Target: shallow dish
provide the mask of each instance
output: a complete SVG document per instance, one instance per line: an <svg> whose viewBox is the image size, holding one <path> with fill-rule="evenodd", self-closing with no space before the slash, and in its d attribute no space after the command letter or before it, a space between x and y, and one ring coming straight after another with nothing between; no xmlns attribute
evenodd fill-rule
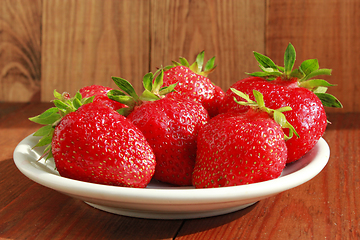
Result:
<svg viewBox="0 0 360 240"><path fill-rule="evenodd" d="M215 216L239 210L249 206L258 201L303 184L317 175L327 164L330 154L329 146L322 137L317 144L311 151L298 161L288 164L279 178L264 182L240 186L205 189L195 189L191 187L175 187L159 182L153 181L144 189L109 186L84 182L61 177L55 169L53 159L37 161L43 152L43 148L31 149L40 138L30 135L21 141L15 149L13 155L16 166L25 176L38 183L72 197L79 199L96 208L109 212L122 215L142 218L161 219L183 219Z"/></svg>

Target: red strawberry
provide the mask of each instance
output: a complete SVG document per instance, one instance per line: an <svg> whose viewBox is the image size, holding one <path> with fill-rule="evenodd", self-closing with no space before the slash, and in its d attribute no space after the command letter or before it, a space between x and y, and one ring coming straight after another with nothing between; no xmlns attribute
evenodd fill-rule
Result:
<svg viewBox="0 0 360 240"><path fill-rule="evenodd" d="M165 182L178 185L191 185L192 173L195 161L196 153L196 144L197 134L199 130L209 119L208 113L200 103L183 99L164 97L166 98L156 98L148 102L151 92L156 92L152 87L148 86L148 89L144 91L148 96L143 95L139 97L135 95L133 90L126 92L133 97L137 103L131 104L127 100L127 105L134 107L124 114L130 113L128 117L143 133L155 153L157 163L154 176L155 179ZM126 85L129 91L129 84L123 79L114 79L121 89ZM161 86L163 82L155 80L155 86ZM157 79L161 80L162 76L161 72ZM116 96L110 96L110 98L116 99ZM124 98L120 93L120 98Z"/></svg>
<svg viewBox="0 0 360 240"><path fill-rule="evenodd" d="M295 50L290 43L285 53L285 69L276 65L268 58L255 52L255 56L259 62L261 67L265 71L252 74L252 77L240 80L230 87L250 95L253 99L252 92L254 89L260 92L264 95L265 104L270 108L276 109L285 106L290 106L292 111L284 113L287 119L294 127L297 131L300 137L291 139L286 142L288 149L288 158L287 163L292 162L300 158L313 148L319 139L324 134L327 124L327 120L324 106L337 107L341 107L340 102L334 97L329 94L325 93L328 86L333 86L324 80L308 80L311 78L319 75L330 74L331 70L327 69L319 69L317 60L313 59L304 61L301 65L299 69L292 70L295 60ZM234 96L239 99L230 89L226 92L220 112L234 111L245 112L249 107L236 104L233 100Z"/></svg>
<svg viewBox="0 0 360 240"><path fill-rule="evenodd" d="M117 110L121 108L126 107L125 105L118 102L110 99L107 97L107 93L112 90L114 90L112 88L99 85L92 85L90 86L86 86L80 89L79 91L83 98L88 98L94 96L95 96L93 102L101 102L106 105L114 109L115 110Z"/></svg>
<svg viewBox="0 0 360 240"><path fill-rule="evenodd" d="M204 51L197 56L196 61L190 66L188 62L185 58L180 58L180 63L174 62L173 66L168 67L164 74L164 87L178 82L174 92L168 94L167 97L178 97L196 101L202 103L205 108L209 111L209 115L212 117L218 114L219 103L222 99L224 94L223 90L219 87L216 87L206 76L214 70L216 66L214 66L215 56L207 62L204 68L204 71L202 71L204 59Z"/></svg>
<svg viewBox="0 0 360 240"><path fill-rule="evenodd" d="M91 102L83 101L79 92L74 99L63 101L64 99L55 100L54 102L57 107L53 108L38 116L30 119L35 122L48 125L38 130L34 135L43 137L37 146L51 144L46 148L46 152L50 154L49 157L53 156L57 170L61 176L82 181L110 185L129 187L146 187L153 175L155 170L155 157L153 152L140 130L133 125L130 121L109 107L100 102Z"/></svg>
<svg viewBox="0 0 360 240"><path fill-rule="evenodd" d="M282 111L290 110L288 108L284 108L276 110L272 110L265 107L260 93L254 91L258 106L246 96L242 95L252 107L244 113L232 112L221 114L213 118L199 131L196 162L193 174L193 185L197 188L206 188L232 186L248 184L269 180L279 177L286 164L287 154L287 149L284 138L284 133L281 127L289 127L293 132L293 128L287 123ZM274 121L273 118L282 120L280 122L283 126Z"/></svg>
<svg viewBox="0 0 360 240"><path fill-rule="evenodd" d="M219 109L221 108L223 99L225 95L225 93L219 86L215 86L214 93L214 97L212 101L210 102L205 102L203 105L207 110L209 114L210 117L213 117L219 114Z"/></svg>
<svg viewBox="0 0 360 240"><path fill-rule="evenodd" d="M208 114L201 104L191 101L180 99L163 98L159 100L145 103L135 109L128 117L143 133L150 145L153 149L155 154L157 163L154 178L161 181L179 185L191 185L191 177L194 166L196 154L196 144L197 134L199 130L208 120Z"/></svg>

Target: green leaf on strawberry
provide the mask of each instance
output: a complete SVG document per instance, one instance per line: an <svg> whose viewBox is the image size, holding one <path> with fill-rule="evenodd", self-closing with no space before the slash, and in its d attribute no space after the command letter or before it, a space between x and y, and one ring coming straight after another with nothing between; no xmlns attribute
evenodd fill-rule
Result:
<svg viewBox="0 0 360 240"><path fill-rule="evenodd" d="M187 67L195 73L201 75L205 77L215 70L216 67L215 62L215 56L208 60L204 67L204 59L205 51L201 51L197 56L195 62L190 65L186 59L182 57L179 58L180 62L172 61L173 65L165 67L165 71L173 67L179 66L183 66Z"/></svg>
<svg viewBox="0 0 360 240"><path fill-rule="evenodd" d="M154 74L150 72L144 75L143 80L144 91L140 96L137 94L133 86L126 80L122 78L118 77L112 77L115 83L119 88L119 90L112 90L107 93L107 96L111 99L127 105L128 106L117 110L117 112L124 116L128 116L133 110L136 106L140 106L144 101L154 101L158 100L162 98L167 94L174 91L177 83L164 87L162 87L164 74L164 69L161 68Z"/></svg>
<svg viewBox="0 0 360 240"><path fill-rule="evenodd" d="M284 136L284 140L288 140L292 138L294 134L298 137L300 136L298 134L292 125L287 121L285 116L282 112L288 111L292 110L291 107L283 107L275 110L266 107L264 102L263 95L259 92L255 90L253 90L253 94L255 98L255 101L251 100L249 96L250 95L248 95L237 90L238 89L231 88L231 91L235 93L237 95L246 100L247 101L238 101L234 96L234 101L241 105L249 106L251 107L267 113L283 128L285 128L289 129L289 135L288 137L285 133Z"/></svg>
<svg viewBox="0 0 360 240"><path fill-rule="evenodd" d="M324 106L331 107L342 108L342 105L339 100L335 97L329 94L325 94L327 87L335 86L322 79L312 79L312 78L323 75L331 75L331 69L320 69L319 64L317 59L309 59L302 62L299 68L293 70L296 58L296 53L295 49L290 42L285 52L284 57L284 67L278 66L268 57L254 51L254 56L258 62L262 72L257 72L251 73L248 75L264 78L270 81L274 80L280 77L284 80L291 80L296 78L299 86L306 88L315 93L319 98ZM317 93L321 92L321 94Z"/></svg>
<svg viewBox="0 0 360 240"><path fill-rule="evenodd" d="M54 107L47 110L41 114L37 116L28 119L34 122L39 124L46 125L51 124L55 122L61 118L61 116L59 113L59 109L56 107Z"/></svg>
<svg viewBox="0 0 360 240"><path fill-rule="evenodd" d="M342 105L333 95L326 93L315 92L316 96L320 99L323 105L329 107L342 108Z"/></svg>
<svg viewBox="0 0 360 240"><path fill-rule="evenodd" d="M135 101L139 100L139 98L135 91L133 87L128 81L124 81L124 79L117 77L112 77L112 78L115 83L122 91L130 96L130 97L134 98Z"/></svg>
<svg viewBox="0 0 360 240"><path fill-rule="evenodd" d="M332 84L331 84L325 80L321 79L314 79L299 83L299 86L302 87L313 90L314 93L315 88L321 87L325 87L336 86Z"/></svg>
<svg viewBox="0 0 360 240"><path fill-rule="evenodd" d="M43 136L47 134L47 133L51 131L52 127L52 125L46 125L42 127L36 131L33 135L34 136Z"/></svg>
<svg viewBox="0 0 360 240"><path fill-rule="evenodd" d="M148 90L149 91L153 90L152 89L152 85L153 79L154 76L152 72L148 72L150 73L145 74L143 78L143 83L144 89Z"/></svg>
<svg viewBox="0 0 360 240"><path fill-rule="evenodd" d="M77 110L81 106L85 104L89 103L93 101L94 97L82 98L82 96L78 91L73 98L70 98L69 94L65 92L61 94L54 89L54 97L57 98L53 100L55 107L50 108L38 115L28 119L31 121L42 125L46 125L36 131L36 132L32 135L42 137L34 147L47 146L44 151L44 153L42 157L46 156L46 159L52 157L51 144L52 139L55 127L57 126L63 117L69 113Z"/></svg>
<svg viewBox="0 0 360 240"><path fill-rule="evenodd" d="M289 44L285 52L284 57L284 71L285 75L291 75L292 71L293 68L295 63L296 57L296 53L294 48L293 45Z"/></svg>
<svg viewBox="0 0 360 240"><path fill-rule="evenodd" d="M307 75L314 71L319 69L319 64L317 59L308 59L301 63L299 70L305 75Z"/></svg>
<svg viewBox="0 0 360 240"><path fill-rule="evenodd" d="M269 72L276 71L274 70L279 70L274 62L268 57L259 53L255 52L254 51L254 55L259 64L260 67L264 69L268 69Z"/></svg>

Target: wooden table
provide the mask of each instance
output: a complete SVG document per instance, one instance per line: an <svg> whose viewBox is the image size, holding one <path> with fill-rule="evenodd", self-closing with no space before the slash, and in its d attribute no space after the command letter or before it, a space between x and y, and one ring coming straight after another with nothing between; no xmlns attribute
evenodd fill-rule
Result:
<svg viewBox="0 0 360 240"><path fill-rule="evenodd" d="M23 175L15 166L12 156L15 147L24 138L40 127L27 119L44 111L51 104L27 103L0 103L0 239L360 239L360 168L358 163L360 154L360 140L359 127L360 113L329 114L328 117L331 122L324 136L331 149L331 156L328 164L320 174L310 181L298 187L261 201L246 209L225 215L200 219L186 220L157 220L141 219L110 214L93 208L79 200L74 199L33 182Z"/></svg>

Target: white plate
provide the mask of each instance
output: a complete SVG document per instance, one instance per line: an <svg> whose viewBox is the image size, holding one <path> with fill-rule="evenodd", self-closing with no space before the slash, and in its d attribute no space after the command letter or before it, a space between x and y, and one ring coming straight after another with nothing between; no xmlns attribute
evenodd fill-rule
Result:
<svg viewBox="0 0 360 240"><path fill-rule="evenodd" d="M153 181L144 189L109 186L84 182L61 177L55 169L53 159L37 161L41 155L43 148L32 148L40 138L30 135L20 142L16 148L13 155L15 163L19 170L30 179L42 185L58 191L69 196L79 199L96 208L109 212L122 215L135 217L157 219L182 219L206 217L228 213L248 207L258 201L303 184L317 175L327 164L330 154L329 147L325 140L321 138L315 147L301 159L286 166L281 177L264 182L240 186L204 189L195 189L191 187L173 187L159 182Z"/></svg>

